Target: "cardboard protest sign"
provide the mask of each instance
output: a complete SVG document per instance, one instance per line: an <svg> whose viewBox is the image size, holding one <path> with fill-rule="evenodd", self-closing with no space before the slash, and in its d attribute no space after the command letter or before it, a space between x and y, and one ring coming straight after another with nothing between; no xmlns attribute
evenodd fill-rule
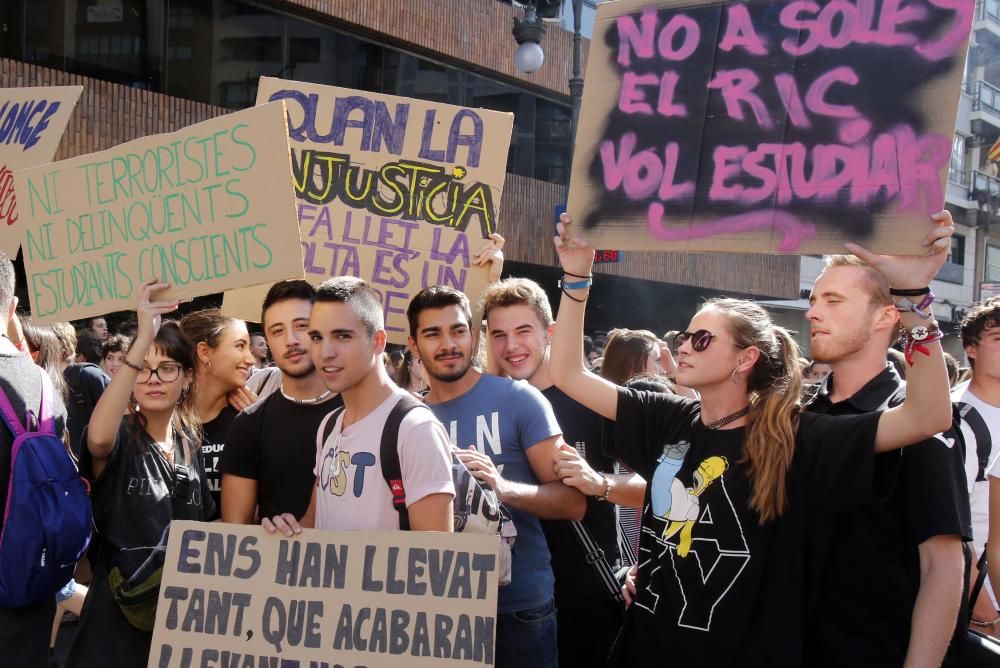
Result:
<svg viewBox="0 0 1000 668"><path fill-rule="evenodd" d="M276 666L297 668L345 666L375 668L494 664L497 601L498 538L485 535L395 531L337 532L307 530L295 538L267 534L260 526L174 521L171 526L148 667L153 668L187 668L191 666Z"/></svg>
<svg viewBox="0 0 1000 668"><path fill-rule="evenodd" d="M52 161L73 111L83 90L82 86L0 88L0 252L12 258L16 256L22 235L14 186L14 172L19 169L44 164Z"/></svg>
<svg viewBox="0 0 1000 668"><path fill-rule="evenodd" d="M173 284L162 299L182 299L302 275L301 248L298 242L284 106L278 103L234 113L184 128L178 132L142 138L108 150L15 173L15 183L24 235L24 256L33 318L42 323L86 317L135 307L139 286L153 276Z"/></svg>
<svg viewBox="0 0 1000 668"><path fill-rule="evenodd" d="M430 285L447 285L463 291L474 301L489 282L487 269L471 267L470 257L497 228L513 115L336 87L261 77L257 103L283 99L287 104L305 277L315 285L332 276L351 275L366 280L381 294L390 343L406 343L405 309L413 295ZM229 314L258 321L266 288L226 293L223 308Z"/></svg>
<svg viewBox="0 0 1000 668"><path fill-rule="evenodd" d="M921 241L932 225L928 214L941 210L974 3L955 0L914 0L905 4L870 0L791 2L784 0L620 0L599 5L589 56L568 206L583 235L598 248L662 250L803 253L842 252L844 240L853 240L881 252L922 253Z"/></svg>

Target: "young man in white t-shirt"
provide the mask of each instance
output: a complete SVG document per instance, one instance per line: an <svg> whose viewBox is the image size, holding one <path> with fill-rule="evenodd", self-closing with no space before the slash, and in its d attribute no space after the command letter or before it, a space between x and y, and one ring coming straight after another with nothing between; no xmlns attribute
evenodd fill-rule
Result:
<svg viewBox="0 0 1000 668"><path fill-rule="evenodd" d="M987 541L991 527L991 498L994 509L1000 500L1000 378L1000 298L994 298L975 305L961 322L962 341L972 372L969 382L955 387L951 395L962 417L962 432L966 450L965 459L973 526L973 545L977 561ZM993 635L1000 636L1000 614L997 610L996 598L991 598L989 583L974 603L972 614L972 625ZM1000 511L992 512L993 523L1000 524ZM992 564L991 573L997 573L996 565ZM1000 579L991 578L994 583L1000 583ZM991 562L998 558L987 555Z"/></svg>
<svg viewBox="0 0 1000 668"><path fill-rule="evenodd" d="M300 532L301 527L334 530L399 529L399 516L393 505L393 496L382 475L379 448L385 420L400 398L408 395L390 380L380 359L386 344L382 307L377 294L366 282L349 276L326 280L317 289L309 324L310 352L327 388L343 397L344 409L338 416L329 437L323 440L321 426L316 461L316 483L307 513L299 520L287 513L261 522L268 531L280 531L289 536ZM451 446L447 433L430 411L419 408L407 412L399 427L398 450L411 530L446 531L453 530Z"/></svg>

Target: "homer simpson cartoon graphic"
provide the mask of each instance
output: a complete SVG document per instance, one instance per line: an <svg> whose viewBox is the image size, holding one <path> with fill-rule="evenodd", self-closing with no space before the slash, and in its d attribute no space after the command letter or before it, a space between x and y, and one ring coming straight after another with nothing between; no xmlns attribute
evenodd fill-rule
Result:
<svg viewBox="0 0 1000 668"><path fill-rule="evenodd" d="M692 542L692 532L700 513L700 495L714 482L720 478L729 467L728 460L720 456L711 456L702 461L693 475L693 486L687 489L682 482L674 477L670 486L670 503L664 512L655 514L668 522L661 537L665 541L680 532L680 538L677 548L677 555L682 558L688 555Z"/></svg>

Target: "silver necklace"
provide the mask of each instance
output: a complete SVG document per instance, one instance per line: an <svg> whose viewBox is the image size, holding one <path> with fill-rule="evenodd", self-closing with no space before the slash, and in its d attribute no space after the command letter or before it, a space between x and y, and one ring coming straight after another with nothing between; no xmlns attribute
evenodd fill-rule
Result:
<svg viewBox="0 0 1000 668"><path fill-rule="evenodd" d="M329 390L325 390L322 394L312 398L306 399L299 399L289 396L284 390L282 385L279 390L282 396L289 401L301 405L312 405L321 403L330 397L333 393Z"/></svg>

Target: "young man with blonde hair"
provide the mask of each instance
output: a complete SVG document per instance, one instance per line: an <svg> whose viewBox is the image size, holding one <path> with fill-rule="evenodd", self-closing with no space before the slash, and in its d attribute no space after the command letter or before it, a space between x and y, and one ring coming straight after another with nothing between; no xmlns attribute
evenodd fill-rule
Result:
<svg viewBox="0 0 1000 668"><path fill-rule="evenodd" d="M807 609L813 612L807 625L805 664L812 667L941 666L959 618L964 564L962 541L970 537L970 520L962 456L953 439L939 437L899 450L877 455L871 495L854 512L842 516L830 530L814 532L806 564L810 570ZM894 296L882 274L855 256L833 256L813 287L806 317L810 325L811 358L832 368L806 410L836 415L866 413L898 405L905 398L905 385L886 358L886 351L899 335L899 310L930 309L930 294ZM951 224L950 215L943 211L932 218L941 226ZM933 276L915 276L914 283L929 282Z"/></svg>
<svg viewBox="0 0 1000 668"><path fill-rule="evenodd" d="M602 418L572 399L554 385L549 376L549 353L554 323L547 295L536 282L522 278L509 278L489 286L483 298L487 343L491 356L504 374L515 380L525 380L542 393L551 405L566 442L557 456L557 470L563 483L577 489L587 497L587 511L582 521L611 568L617 568L621 562L618 545L616 504L641 507L646 482L635 473L615 474L615 462L602 453ZM620 627L621 614L590 562L598 557L585 552L570 523L564 521L547 521L543 524L552 558L558 619L557 630L560 666L577 668L603 665Z"/></svg>

